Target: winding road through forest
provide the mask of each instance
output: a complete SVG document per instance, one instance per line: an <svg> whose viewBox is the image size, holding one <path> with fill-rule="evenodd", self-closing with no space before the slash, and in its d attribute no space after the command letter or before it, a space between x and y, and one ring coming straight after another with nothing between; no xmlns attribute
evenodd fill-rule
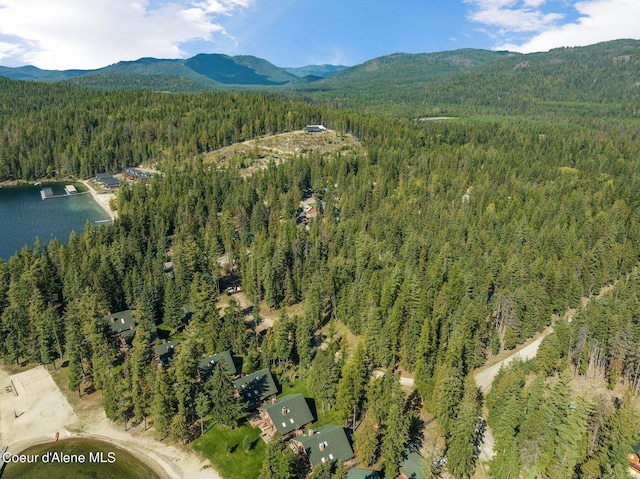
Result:
<svg viewBox="0 0 640 479"><path fill-rule="evenodd" d="M553 323L543 331L538 338L531 340L515 351L507 357L492 365L479 368L474 374L477 385L485 396L492 384L500 368L509 364L517 358L527 360L535 358L539 347L543 339L553 331ZM480 452L479 457L481 465L492 458L494 453L494 438L491 430L487 424L480 446ZM617 281L612 284L603 287L598 294L587 297L583 297L581 303L581 308L585 308L592 299L598 299L608 292L613 289ZM570 323L578 310L578 309L568 308L563 317Z"/></svg>

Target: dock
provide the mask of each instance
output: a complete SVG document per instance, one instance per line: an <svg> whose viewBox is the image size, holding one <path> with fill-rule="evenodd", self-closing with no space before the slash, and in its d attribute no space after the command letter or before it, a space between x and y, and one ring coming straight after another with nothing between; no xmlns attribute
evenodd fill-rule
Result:
<svg viewBox="0 0 640 479"><path fill-rule="evenodd" d="M65 194L54 195L52 189L48 187L42 189L40 193L43 200L57 198L72 196L76 196L90 193L88 192L78 192L76 188L72 185L66 185L65 188Z"/></svg>
<svg viewBox="0 0 640 479"><path fill-rule="evenodd" d="M41 196L43 200L47 199L52 198L54 197L53 192L51 188L47 187L48 188L43 188L40 192Z"/></svg>

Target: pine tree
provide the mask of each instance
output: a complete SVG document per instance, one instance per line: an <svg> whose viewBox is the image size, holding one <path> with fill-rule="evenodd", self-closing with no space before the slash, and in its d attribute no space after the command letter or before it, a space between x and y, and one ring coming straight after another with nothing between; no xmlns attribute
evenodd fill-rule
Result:
<svg viewBox="0 0 640 479"><path fill-rule="evenodd" d="M200 419L201 425L201 437L204 433L204 419L210 410L211 406L208 396L205 393L201 392L196 395L196 413Z"/></svg>
<svg viewBox="0 0 640 479"><path fill-rule="evenodd" d="M341 417L345 419L356 410L362 407L364 396L365 387L367 383L368 375L368 371L366 365L365 346L363 341L359 341L352 357L347 360L343 368L342 376L339 382L336 397L336 407Z"/></svg>
<svg viewBox="0 0 640 479"><path fill-rule="evenodd" d="M354 434L354 452L358 461L366 467L369 467L375 463L377 459L378 446L379 442L378 437L378 427L372 414L368 413Z"/></svg>
<svg viewBox="0 0 640 479"><path fill-rule="evenodd" d="M174 400L170 383L170 379L167 373L162 369L158 369L154 384L154 389L153 400L151 406L151 412L154 419L153 423L155 431L156 438L161 439L165 438L169 432L171 423L171 419L174 411Z"/></svg>
<svg viewBox="0 0 640 479"><path fill-rule="evenodd" d="M296 455L284 442L280 433L279 433L267 443L266 454L260 476L263 479L293 479L297 476L298 460Z"/></svg>
<svg viewBox="0 0 640 479"><path fill-rule="evenodd" d="M165 286L163 308L163 323L170 327L174 332L178 330L182 324L183 313L181 305L181 301L175 283L172 279L166 279Z"/></svg>
<svg viewBox="0 0 640 479"><path fill-rule="evenodd" d="M153 361L153 350L151 344L151 320L141 309L136 309L135 315L137 320L137 325L135 335L132 341L132 349L130 358L131 372L132 394L134 409L134 414L136 422L144 420L146 429L146 418L150 408L152 388L152 382L150 372Z"/></svg>
<svg viewBox="0 0 640 479"><path fill-rule="evenodd" d="M465 381L463 398L460 404L456 421L453 426L452 435L449 442L449 447L447 457L447 466L449 471L457 478L466 479L471 477L475 469L476 449L476 443L478 436L478 427L480 412L478 401L478 397L479 393L478 388L472 376L468 376Z"/></svg>
<svg viewBox="0 0 640 479"><path fill-rule="evenodd" d="M229 375L222 364L218 363L215 367L210 381L207 384L210 402L210 415L214 423L231 427L235 427L238 421L243 414L243 406L240 400L235 397L233 384Z"/></svg>

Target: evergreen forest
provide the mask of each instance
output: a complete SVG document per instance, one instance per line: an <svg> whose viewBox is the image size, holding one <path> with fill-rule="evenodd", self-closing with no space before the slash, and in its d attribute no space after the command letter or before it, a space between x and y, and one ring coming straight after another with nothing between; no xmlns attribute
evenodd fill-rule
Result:
<svg viewBox="0 0 640 479"><path fill-rule="evenodd" d="M150 422L158 439L188 442L213 424L231 428L243 423L244 411L221 367L205 387L198 381L197 362L203 355L229 350L247 373L269 367L280 385L298 380L338 424L359 424L351 439L358 464L379 470L382 477L395 478L407 446L422 452L424 477L438 477L445 469L456 478L627 478L627 456L637 442L640 377L640 108L637 95L566 96L558 85L549 98L534 91L523 108L491 99L499 85L489 85L467 103L454 103L456 82L447 83L450 94L435 90L418 116L417 91L388 88L372 112L365 90L354 91L342 109L327 100L323 91L164 93L143 89L105 91L0 78L0 179L30 181L71 176L85 178L145 163L162 171L149 182L123 183L116 196L117 221L107 226L86 225L84 232L45 244L39 241L0 263L0 353L5 364L39 363L67 369L71 391L100 390L108 418ZM205 160L208 152L242 141L301 129L315 123L358 140L360 148L325 152L308 149L247 175L235 165L217 165ZM480 393L473 372L552 326L533 361L516 361L500 371L487 395ZM253 477L294 478L302 468L279 439L268 443L263 468ZM114 342L104 315L133 308L137 327L131 347L124 354ZM157 367L152 349L156 327L166 339L181 338L172 368ZM253 308L244 312L237 302L217 308L230 277L236 278ZM438 451L425 452L422 435L429 418L437 419ZM478 448L489 428L495 439L493 459L481 465ZM318 214L303 225L297 219L302 200L314 197ZM279 314L277 320L260 335L252 327L260 322L261 306ZM317 468L310 477L346 477L342 466ZM438 121L416 121L434 111L456 117ZM411 392L401 386L401 375L415 380ZM513 91L530 91L532 83L514 83ZM458 85L480 80L458 77Z"/></svg>

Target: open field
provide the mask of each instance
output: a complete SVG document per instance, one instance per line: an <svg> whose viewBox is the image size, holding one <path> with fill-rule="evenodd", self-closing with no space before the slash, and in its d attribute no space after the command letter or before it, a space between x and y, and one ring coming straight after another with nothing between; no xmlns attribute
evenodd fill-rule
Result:
<svg viewBox="0 0 640 479"><path fill-rule="evenodd" d="M307 133L301 130L268 136L235 144L216 150L205 155L205 163L212 163L222 166L235 166L241 169L243 176L248 176L258 170L266 168L271 161L278 166L290 156L308 153L312 151L322 154L341 151L346 152L361 149L360 143L354 136L330 130L320 133Z"/></svg>

